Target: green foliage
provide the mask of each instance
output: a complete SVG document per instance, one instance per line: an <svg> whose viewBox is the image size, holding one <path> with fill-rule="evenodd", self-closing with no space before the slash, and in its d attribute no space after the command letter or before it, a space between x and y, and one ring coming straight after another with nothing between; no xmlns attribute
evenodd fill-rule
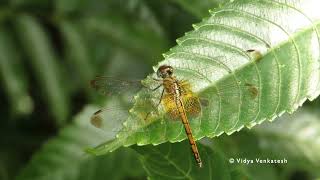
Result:
<svg viewBox="0 0 320 180"><path fill-rule="evenodd" d="M285 112L293 113L306 99L312 100L319 95L319 43L318 32L320 28L320 24L317 20L320 16L317 11L293 10L294 4L287 4L263 1L237 1L211 12L211 17L207 18L198 24L194 25L195 30L187 33L184 37L177 39L178 45L165 54L165 60L159 63L157 67L163 64L169 64L176 69L176 76L180 79L190 80L196 91L203 97L209 100L209 105L204 110L199 118L192 119L191 126L196 139L219 136L223 133L231 134L236 131L240 131L245 126L250 128L267 120L271 121ZM130 111L134 113L127 121L115 140L101 145L89 152L96 154L102 154L122 146L127 146L133 144L158 144L169 141L178 142L186 138L182 124L170 121L161 116L149 123L144 123L139 117L140 105L145 103L145 90L136 96L137 106ZM262 55L257 60L257 55L247 52L252 49ZM304 13L313 13L314 19L308 19ZM279 13L275 18L278 9L282 9L284 13ZM300 20L300 24L295 23L296 18Z"/></svg>
<svg viewBox="0 0 320 180"><path fill-rule="evenodd" d="M220 0L205 0L201 1L191 0L173 0L173 2L175 2L185 9L189 12L193 14L200 19L208 15L208 9L212 9L222 4L224 2Z"/></svg>
<svg viewBox="0 0 320 180"><path fill-rule="evenodd" d="M201 145L199 148L202 155L204 167L200 169L195 162L191 153L185 150L190 149L188 141L183 142L174 144L168 143L154 147L155 146L150 145L140 148L135 148L142 156L141 160L146 171L150 179L216 179L231 179L231 175L227 163L227 159L223 155L217 148L213 149Z"/></svg>
<svg viewBox="0 0 320 180"><path fill-rule="evenodd" d="M94 74L94 70L92 64L91 62L90 64L90 57L86 41L81 35L80 28L70 22L66 21L62 21L59 25L60 25L60 30L64 39L66 43L66 46L64 52L66 58L69 62L70 66L74 67L74 69L78 71L77 74L79 74L80 78L81 81L77 83L81 85L83 81L88 82L90 81L90 78L92 78ZM82 68L85 67L87 68Z"/></svg>
<svg viewBox="0 0 320 180"><path fill-rule="evenodd" d="M134 151L127 149L121 149L112 154L99 158L89 157L84 154L83 147L98 143L109 136L99 133L93 128L88 126L88 118L95 107L89 106L80 114L76 117L73 124L68 126L61 130L55 138L47 142L37 154L32 159L28 166L21 172L17 178L17 180L57 179L61 178L62 179L103 179L107 176L113 179L123 179L126 177L137 177L145 175Z"/></svg>
<svg viewBox="0 0 320 180"><path fill-rule="evenodd" d="M299 111L293 115L285 115L275 122L259 125L251 131L236 133L231 136L223 135L219 138L215 140L206 139L202 141L199 148L204 167L199 169L192 156L187 150L191 147L186 141L179 143L167 143L156 146L149 145L141 147L133 146L141 155L141 160L146 171L151 179L174 179L178 178L191 179L201 179L205 177L213 177L207 179L241 179L245 178L250 179L277 179L284 176L287 180L288 173L296 169L313 172L318 176L317 169L319 169L320 162L317 158L319 150L318 144L313 142L318 139L320 118L319 113L307 111ZM237 162L239 158L244 159L248 159L256 161L256 158L263 159L286 159L288 163L278 164L288 170L280 173L276 171L276 167L271 165L253 163L248 165ZM229 163L230 158L234 159L234 163ZM286 128L286 132L282 130Z"/></svg>
<svg viewBox="0 0 320 180"><path fill-rule="evenodd" d="M287 163L277 165L286 170L277 172L274 166L267 166L271 167L274 174L283 179L288 179L292 172L296 171L298 169L304 172L312 172L315 177L319 176L317 170L319 168L320 162L318 159L318 153L319 149L318 144L314 142L317 141L319 135L318 131L319 127L320 117L318 112L307 110L300 110L292 115L285 115L274 122L264 123L251 130L235 134L231 136L223 136L213 142L213 147L220 147L227 157L247 159L263 158L276 159L286 159ZM266 171L266 164L257 165L255 164L252 166L245 166L248 172L253 176L261 176L262 173ZM263 176L267 179L275 179L275 177L269 177L272 173L269 172Z"/></svg>
<svg viewBox="0 0 320 180"><path fill-rule="evenodd" d="M42 75L36 77L44 90L44 94L48 94L45 99L47 99L49 105L55 115L59 125L63 124L68 116L69 112L69 102L67 98L66 89L64 89L66 82L63 82L62 76L57 64L56 58L57 58L48 40L45 32L37 21L37 20L32 17L28 16L21 16L17 18L17 24L16 28L20 35L22 45L25 49L28 54L27 55L31 57L31 65L36 73Z"/></svg>
<svg viewBox="0 0 320 180"><path fill-rule="evenodd" d="M273 122L269 122L286 112L292 113L308 99L313 100L320 94L319 57L320 17L317 0L200 0L149 1L145 0L55 0L8 0L0 3L0 108L1 117L0 132L0 180L51 179L147 179L248 179L315 179L320 177L319 139L319 99L306 105L292 116L286 115ZM107 131L99 130L90 125L90 115L100 108L91 104L105 104L112 106L122 104L125 98L104 98L89 89L89 80L98 75L116 76L122 78L146 77L144 84L154 86L152 66L158 63L153 70L162 64L173 65L177 78L189 80L197 93L209 102L200 117L191 118L191 126L196 137L204 166L201 170L196 165L186 142L181 123L168 121L161 111L150 122L140 121L145 112L141 105L148 106L153 102L146 101L148 90L137 93L129 118L118 119L109 114ZM255 164L229 163L230 158L254 159L258 158L287 158L288 164ZM110 151L114 152L96 157L86 154L83 149L98 146L90 151L96 154L104 154ZM164 56L164 60L160 61L160 55L174 45ZM123 126L120 132L113 130ZM132 145L132 149L121 147ZM112 114L120 115L115 110Z"/></svg>
<svg viewBox="0 0 320 180"><path fill-rule="evenodd" d="M3 28L0 31L0 67L1 71L0 71L4 87L10 99L11 105L11 110L14 111L13 114L30 114L33 108L33 103L27 91L27 83L26 79L23 75L24 71L23 72L22 64L20 60L21 58L17 52L17 48L14 45L12 38L7 29Z"/></svg>
<svg viewBox="0 0 320 180"><path fill-rule="evenodd" d="M292 161L300 163L290 163L289 165L292 169L297 168L304 168L309 171L316 170L320 168L320 157L318 153L320 149L319 142L318 144L320 133L319 134L320 122L320 116L318 112L307 110L301 110L292 115L284 115L281 120L273 123L267 124L263 124L257 128L253 129L253 133L259 138L261 148L266 151L270 151L275 157L286 157Z"/></svg>

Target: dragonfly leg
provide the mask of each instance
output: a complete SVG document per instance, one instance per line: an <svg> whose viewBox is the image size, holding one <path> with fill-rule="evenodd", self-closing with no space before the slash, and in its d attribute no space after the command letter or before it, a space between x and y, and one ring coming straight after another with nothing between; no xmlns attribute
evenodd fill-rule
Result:
<svg viewBox="0 0 320 180"><path fill-rule="evenodd" d="M155 91L160 88L163 84L164 83L160 83L157 87L153 88L149 87L145 85L143 85L143 86L152 91ZM153 80L157 81L158 82L163 81L158 79L153 78Z"/></svg>
<svg viewBox="0 0 320 180"><path fill-rule="evenodd" d="M163 85L161 84L159 85L153 89L150 90L155 91L158 89Z"/></svg>
<svg viewBox="0 0 320 180"><path fill-rule="evenodd" d="M166 89L163 89L161 95L160 99L157 105L156 104L156 108L157 110L162 101L165 90ZM148 112L145 118L146 121L147 119L151 113L153 111L149 111L151 112ZM156 88L157 89L163 85L161 85Z"/></svg>
<svg viewBox="0 0 320 180"><path fill-rule="evenodd" d="M162 81L162 79L152 78L154 81Z"/></svg>
<svg viewBox="0 0 320 180"><path fill-rule="evenodd" d="M163 89L161 94L160 99L156 107L157 108L158 108L162 101L165 90L166 89Z"/></svg>

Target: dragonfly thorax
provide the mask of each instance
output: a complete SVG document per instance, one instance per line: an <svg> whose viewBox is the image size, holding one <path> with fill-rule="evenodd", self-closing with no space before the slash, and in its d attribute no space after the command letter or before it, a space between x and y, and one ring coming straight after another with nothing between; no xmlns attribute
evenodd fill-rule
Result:
<svg viewBox="0 0 320 180"><path fill-rule="evenodd" d="M180 87L178 81L172 76L170 77L164 78L163 81L163 86L165 90L165 92L169 94L170 95L180 95Z"/></svg>

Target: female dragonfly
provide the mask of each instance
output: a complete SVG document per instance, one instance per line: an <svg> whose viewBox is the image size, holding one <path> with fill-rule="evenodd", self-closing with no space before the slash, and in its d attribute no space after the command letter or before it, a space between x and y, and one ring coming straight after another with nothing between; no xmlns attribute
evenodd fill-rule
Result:
<svg viewBox="0 0 320 180"><path fill-rule="evenodd" d="M202 110L205 101L201 97L201 104L198 94L192 91L192 87L190 83L185 80L181 80L177 79L174 75L174 68L168 65L161 65L158 69L156 74L158 78L153 79L160 84L157 87L153 89L154 91L162 87L161 94L159 99L155 106L156 111L161 104L164 109L165 113L170 118L168 119L180 120L183 125L188 139L190 144L193 155L199 167L202 167L202 163L198 149L194 138L192 132L189 122L189 118L199 115ZM111 81L115 81L116 80L106 77L97 77L91 81L91 86L96 89L108 93L107 89L112 90L112 89L121 91L128 88L132 83L125 81L117 80L114 83L122 84L124 88L114 87ZM101 123L102 115L105 110L100 110L93 114L91 119L91 123L95 126L99 128ZM258 95L258 90L254 84L248 83L244 83L244 87L253 99ZM230 85L223 85L226 87L220 88L221 91L218 95L223 96L223 92L227 98L230 94L234 91L230 90L236 88L234 84ZM144 120L147 120L151 112L145 112L145 116ZM238 91L235 92L239 93Z"/></svg>
<svg viewBox="0 0 320 180"><path fill-rule="evenodd" d="M165 109L165 113L169 115L170 119L178 119L182 122L191 147L192 152L195 159L199 167L202 167L202 163L198 149L192 133L188 118L189 115L192 116L199 114L201 111L201 106L200 101L197 95L191 89L191 85L187 81L183 80L178 80L174 75L174 70L172 66L167 65L163 65L158 68L156 75L157 74L158 79L154 78L155 81L159 82L159 85L152 90L156 90L162 87L161 96L159 102L156 106L157 108L161 103ZM113 84L107 81L111 80L106 77L97 77L91 81L91 86L95 89L104 91L104 89L112 89L112 87L105 87ZM94 126L99 128L101 121L100 115L102 114L104 110L100 110L95 112L91 119L91 122ZM150 112L147 112L145 119L147 119ZM122 82L125 85L129 85L129 83Z"/></svg>

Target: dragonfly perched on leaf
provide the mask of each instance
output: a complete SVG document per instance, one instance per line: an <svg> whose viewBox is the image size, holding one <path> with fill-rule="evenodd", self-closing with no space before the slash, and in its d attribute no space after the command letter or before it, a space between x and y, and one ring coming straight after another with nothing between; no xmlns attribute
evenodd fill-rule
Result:
<svg viewBox="0 0 320 180"><path fill-rule="evenodd" d="M150 108L141 108L145 111L142 117L141 116L142 121L148 121L156 112L161 111L160 105L169 119L180 120L183 125L185 132L190 144L193 155L199 167L202 167L202 163L197 145L193 135L189 120L190 118L198 116L207 105L207 99L198 96L198 94L193 91L193 88L188 80L179 80L174 74L174 67L167 65L161 65L156 72L157 78L152 78L156 83L158 85L153 88L147 88L151 91L149 98L153 98L156 96L151 92L158 92L157 101L153 101L145 104L151 104L151 106L147 105ZM130 89L136 90L144 86L138 81L128 81L113 79L109 77L97 77L91 81L91 86L95 89L106 95L110 95L113 93L124 93ZM103 124L108 121L108 117L102 115L105 114L110 114L111 108L108 108L99 110L92 115L91 120L92 125L103 130ZM247 83L248 89L252 94L255 97L258 92L253 85ZM230 89L232 89L234 85L226 85L224 93L228 93Z"/></svg>

